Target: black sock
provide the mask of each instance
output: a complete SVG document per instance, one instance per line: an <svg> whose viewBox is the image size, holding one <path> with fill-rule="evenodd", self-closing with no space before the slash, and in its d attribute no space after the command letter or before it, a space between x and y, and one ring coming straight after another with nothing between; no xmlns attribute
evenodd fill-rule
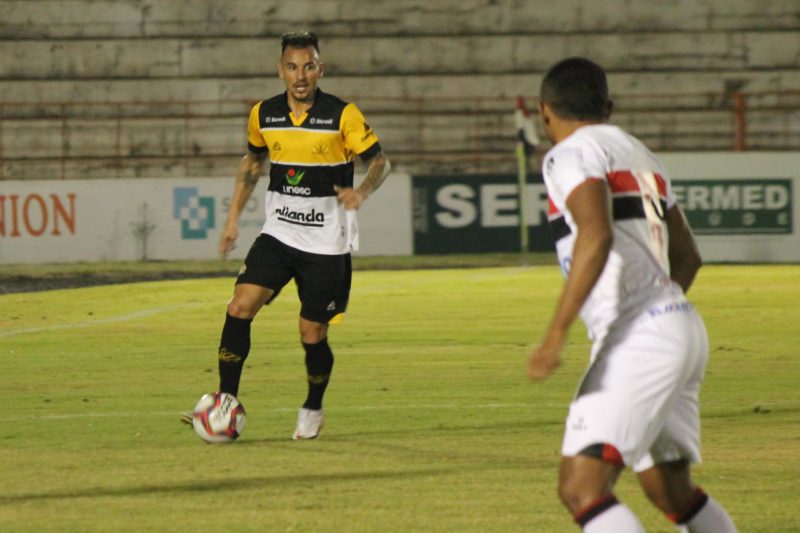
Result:
<svg viewBox="0 0 800 533"><path fill-rule="evenodd" d="M315 344L302 343L306 353L305 360L307 370L308 388L308 395L303 407L307 409L318 410L322 408L322 401L326 388L328 384L334 361L333 354L328 344L327 339Z"/></svg>
<svg viewBox="0 0 800 533"><path fill-rule="evenodd" d="M243 366L250 349L250 328L252 319L242 319L226 314L226 318L222 333L218 354L220 383L219 390L233 395L237 396Z"/></svg>

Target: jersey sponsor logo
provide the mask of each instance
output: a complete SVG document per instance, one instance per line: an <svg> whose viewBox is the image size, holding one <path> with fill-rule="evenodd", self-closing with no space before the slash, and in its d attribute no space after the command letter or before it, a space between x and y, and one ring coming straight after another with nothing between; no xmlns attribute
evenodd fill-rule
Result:
<svg viewBox="0 0 800 533"><path fill-rule="evenodd" d="M265 117L264 121L266 124L275 123L281 123L286 121L286 116L275 117L271 117L267 116L268 117Z"/></svg>
<svg viewBox="0 0 800 533"><path fill-rule="evenodd" d="M280 151L282 147L281 147L280 143L276 142L272 145L274 146L271 149L273 152Z"/></svg>
<svg viewBox="0 0 800 533"><path fill-rule="evenodd" d="M294 211L286 206L284 206L275 210L278 220L289 223L298 225L314 227L324 227L325 217L323 212L317 212L314 208L310 212Z"/></svg>
<svg viewBox="0 0 800 533"><path fill-rule="evenodd" d="M292 168L287 171L285 178L289 185L283 185L282 190L283 193L292 195L309 196L311 195L311 189L307 187L298 186L304 176L305 172L298 172Z"/></svg>
<svg viewBox="0 0 800 533"><path fill-rule="evenodd" d="M309 121L311 125L332 125L333 123L333 119L331 118L325 119L312 117Z"/></svg>
<svg viewBox="0 0 800 533"><path fill-rule="evenodd" d="M305 173L304 171L298 173L295 169L291 168L286 172L285 178L288 184L294 186L298 185L303 178Z"/></svg>
<svg viewBox="0 0 800 533"><path fill-rule="evenodd" d="M282 186L282 192L286 194L304 196L311 196L311 189L308 187L295 186L287 185Z"/></svg>

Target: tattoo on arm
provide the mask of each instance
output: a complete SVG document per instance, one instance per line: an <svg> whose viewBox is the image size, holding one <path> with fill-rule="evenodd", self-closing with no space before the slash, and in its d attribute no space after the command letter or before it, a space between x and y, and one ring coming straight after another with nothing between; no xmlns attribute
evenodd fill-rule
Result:
<svg viewBox="0 0 800 533"><path fill-rule="evenodd" d="M359 187L359 189L365 198L369 196L382 185L391 170L391 166L387 157L381 152L371 159L366 175Z"/></svg>
<svg viewBox="0 0 800 533"><path fill-rule="evenodd" d="M254 187L261 175L266 157L266 155L249 153L243 157L237 176L238 180L248 187Z"/></svg>

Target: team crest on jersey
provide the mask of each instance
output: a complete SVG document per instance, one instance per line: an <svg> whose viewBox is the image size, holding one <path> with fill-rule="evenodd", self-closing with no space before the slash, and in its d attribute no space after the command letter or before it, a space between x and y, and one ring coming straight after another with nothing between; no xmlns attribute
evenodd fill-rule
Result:
<svg viewBox="0 0 800 533"><path fill-rule="evenodd" d="M292 168L287 171L285 178L288 184L294 186L298 185L304 176L304 172L298 172Z"/></svg>
<svg viewBox="0 0 800 533"><path fill-rule="evenodd" d="M276 142L273 145L271 150L274 152L279 151L281 150L281 146L280 143Z"/></svg>

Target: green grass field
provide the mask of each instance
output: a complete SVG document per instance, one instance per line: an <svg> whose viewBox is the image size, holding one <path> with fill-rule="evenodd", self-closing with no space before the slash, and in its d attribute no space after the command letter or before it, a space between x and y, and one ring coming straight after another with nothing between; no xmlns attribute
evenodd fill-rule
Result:
<svg viewBox="0 0 800 533"><path fill-rule="evenodd" d="M202 393L216 389L216 349L232 278L153 282L0 296L0 531L501 531L556 532L577 530L557 500L555 486L562 426L568 403L586 362L588 345L582 324L575 325L563 368L545 384L530 383L523 374L527 350L543 330L562 282L555 266L453 270L357 271L348 316L330 335L337 361L326 401L326 428L317 441L290 441L297 410L305 395L303 358L297 335L298 303L291 287L256 319L240 397L249 414L244 436L233 445L209 446L178 421L177 412L191 408ZM796 509L800 475L800 365L796 354L800 334L800 266L709 266L702 270L691 296L706 319L713 350L702 398L704 463L696 469L696 481L727 506L742 532L800 531ZM672 532L675 528L646 502L629 472L621 480L616 493L639 514L649 531Z"/></svg>

